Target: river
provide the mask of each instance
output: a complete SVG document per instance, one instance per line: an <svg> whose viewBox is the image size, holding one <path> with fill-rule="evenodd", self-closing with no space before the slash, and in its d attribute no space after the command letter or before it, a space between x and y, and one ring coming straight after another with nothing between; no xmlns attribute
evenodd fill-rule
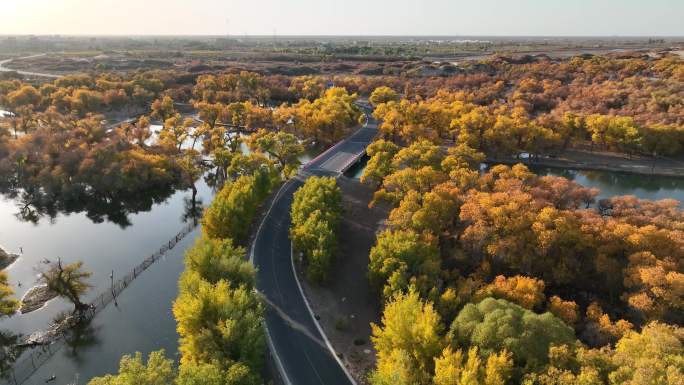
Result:
<svg viewBox="0 0 684 385"><path fill-rule="evenodd" d="M105 217L97 224L84 212L66 214L60 213L53 218L41 217L35 224L21 219L16 215L23 204L18 200L0 196L0 245L10 253L23 253L19 259L7 269L11 283L18 299L35 284L36 269L46 259L53 261L60 257L66 262L83 261L85 269L93 273L89 280L93 287L85 299L91 299L110 287L110 275L113 270L115 280L125 275L185 226L192 195L190 190L176 192L142 212L128 213L123 220L116 212L114 223ZM37 370L27 383L40 383L54 375L56 379L53 384L71 384L77 374L81 385L93 377L117 371L120 356L138 351L145 353L164 348L170 358L177 358L178 335L171 309L178 290L177 283L183 268L183 253L200 233L196 229L129 286L118 298L118 307L111 304L95 317L89 328L82 333L79 340L62 349ZM0 331L28 334L37 330L44 330L58 313L72 309L72 305L60 299L54 299L35 312L1 319ZM211 201L214 191L201 179L197 183L197 203L207 205ZM308 152L299 158L303 164L312 158L313 153ZM243 152L250 152L243 143ZM153 125L152 130L156 131L159 127Z"/></svg>
<svg viewBox="0 0 684 385"><path fill-rule="evenodd" d="M539 175L549 175L565 177L587 187L598 188L600 192L598 199L622 195L634 195L640 198L653 200L668 199L675 199L684 203L684 176L680 178L673 177L641 175L616 172L575 170L543 167L529 167Z"/></svg>
<svg viewBox="0 0 684 385"><path fill-rule="evenodd" d="M0 244L10 252L24 251L19 260L8 269L11 282L19 297L32 286L35 276L34 268L41 265L41 260L61 257L66 261L83 260L87 269L93 272L90 298L109 287L109 275L113 269L115 279L125 274L184 226L183 216L192 193L178 190L162 202L154 204L149 211L127 215L129 225L124 227L108 221L96 224L84 213L60 214L51 220L44 218L33 224L21 220L14 215L18 210L18 201L6 199L0 199ZM79 340L63 348L38 370L27 383L40 383L54 375L56 379L52 384L69 384L77 377L82 385L93 377L117 371L120 356L140 351L144 354L163 348L169 358L178 359L176 325L171 310L172 302L176 298L178 278L183 269L183 253L200 233L196 229L148 270L118 297L118 307L111 304L97 316ZM630 194L649 199L674 198L684 202L684 178L651 177L618 173L544 168L533 168L539 175L552 175L570 178L587 187L595 187L601 190L600 198ZM13 316L0 322L0 329L21 333L27 333L44 328L57 313L72 308L65 302L58 299L49 302L44 308L30 314ZM213 194L212 189L201 180L198 184L198 199L207 205ZM351 177L359 178L365 166L363 162L348 172ZM310 159L308 154L302 161Z"/></svg>
<svg viewBox="0 0 684 385"><path fill-rule="evenodd" d="M563 176L587 187L600 189L599 199L623 195L634 195L640 198L653 200L666 199L675 199L684 203L684 175L682 178L661 176L653 176L603 171L591 171L557 168L530 166L531 170L540 175ZM349 177L359 179L363 173L368 160L366 156L358 164L354 166L345 174Z"/></svg>
<svg viewBox="0 0 684 385"><path fill-rule="evenodd" d="M108 221L95 223L83 213L59 214L54 219L42 218L36 225L16 218L17 202L5 199L0 202L0 243L7 251L18 253L23 249L20 259L7 269L17 297L21 297L35 282L35 269L45 258L53 260L59 257L68 262L81 260L92 275L89 280L93 287L86 298L92 298L110 286L110 274L114 270L114 279L125 275L145 258L157 250L185 225L183 217L192 195L190 190L176 192L164 201L153 205L149 211L128 215L129 226L124 227ZM172 357L176 354L178 337L175 331L175 322L171 313L171 304L177 293L177 280L183 268L182 257L184 251L198 234L197 230L189 235L148 270L118 297L118 308L111 304L93 320L92 333L69 349L63 349L34 375L35 382L56 375L56 384L67 384L77 372L83 380L117 370L120 355L137 351L147 352L164 347ZM73 306L60 299L56 299L47 303L45 307L34 312L5 319L0 324L2 330L26 334L46 328L51 319L61 311L70 310ZM200 180L197 184L199 202L209 203L213 194L212 189Z"/></svg>

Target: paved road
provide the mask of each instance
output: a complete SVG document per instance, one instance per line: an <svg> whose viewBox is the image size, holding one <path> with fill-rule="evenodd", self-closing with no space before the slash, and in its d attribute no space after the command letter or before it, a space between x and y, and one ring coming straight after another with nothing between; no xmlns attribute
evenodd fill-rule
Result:
<svg viewBox="0 0 684 385"><path fill-rule="evenodd" d="M252 254L254 264L258 268L257 287L269 304L266 316L266 326L272 342L272 349L281 370L285 373L285 382L294 385L349 385L353 383L329 349L310 312L299 288L293 268L288 234L290 223L290 208L294 193L309 175L325 175L336 176L343 172L365 153L365 148L373 139L377 132L377 126L372 122L313 160L302 169L298 177L288 181L278 193L262 223L253 245Z"/></svg>

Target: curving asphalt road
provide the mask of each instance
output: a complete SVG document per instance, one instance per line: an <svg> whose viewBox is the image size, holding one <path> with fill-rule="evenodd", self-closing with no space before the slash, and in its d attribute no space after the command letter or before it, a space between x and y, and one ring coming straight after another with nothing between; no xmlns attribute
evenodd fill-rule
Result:
<svg viewBox="0 0 684 385"><path fill-rule="evenodd" d="M250 256L257 269L257 288L268 304L265 318L269 345L283 380L288 385L355 385L355 382L343 366L341 360L333 354L332 348L317 322L313 317L307 301L304 297L293 266L290 241L288 235L290 224L290 208L293 198L293 194L309 176L339 176L365 154L365 150L377 133L377 123L370 122L349 137L331 148L304 166L297 177L289 181L279 190L261 224L253 244Z"/></svg>

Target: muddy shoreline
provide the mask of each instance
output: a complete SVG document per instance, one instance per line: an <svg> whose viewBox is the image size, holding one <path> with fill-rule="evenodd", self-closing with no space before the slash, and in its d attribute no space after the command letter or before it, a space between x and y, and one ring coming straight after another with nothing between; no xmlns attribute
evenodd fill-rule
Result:
<svg viewBox="0 0 684 385"><path fill-rule="evenodd" d="M19 255L7 252L4 248L0 246L0 271L1 271L11 266L15 261L19 259Z"/></svg>

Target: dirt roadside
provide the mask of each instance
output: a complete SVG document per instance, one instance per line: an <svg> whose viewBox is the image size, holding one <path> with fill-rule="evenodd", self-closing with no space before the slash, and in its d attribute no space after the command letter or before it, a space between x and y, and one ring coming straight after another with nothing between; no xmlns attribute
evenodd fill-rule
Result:
<svg viewBox="0 0 684 385"><path fill-rule="evenodd" d="M369 209L368 204L372 198L373 190L354 179L342 177L337 180L343 194L344 215L338 234L339 248L331 280L327 285L320 287L311 285L302 280L302 284L307 297L322 327L335 350L349 369L358 384L367 384L368 373L375 367L375 352L370 341L370 322L379 323L381 305L379 295L371 290L367 277L368 255L375 242L377 230L387 215L387 210L380 208ZM304 277L303 272L298 269L298 277Z"/></svg>

